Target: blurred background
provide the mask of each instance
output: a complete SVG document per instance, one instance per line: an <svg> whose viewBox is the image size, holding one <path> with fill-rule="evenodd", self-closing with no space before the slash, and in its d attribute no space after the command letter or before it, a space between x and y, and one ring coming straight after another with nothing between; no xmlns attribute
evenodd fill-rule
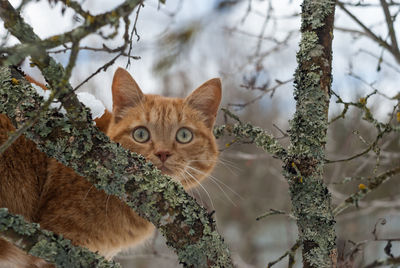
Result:
<svg viewBox="0 0 400 268"><path fill-rule="evenodd" d="M132 54L139 59L130 61L125 57L120 57L106 71L102 70L78 89L93 94L111 110L111 85L113 73L119 66L127 68L145 93L154 93L168 96L183 97L210 78L221 77L223 86L223 107L228 108L244 120L272 132L285 145L289 144L286 132L295 109L292 78L296 67L296 53L300 36L300 1L290 0L263 1L259 0L167 0L165 4L155 0L147 0L139 11L131 14L131 25L136 21L136 34L133 40ZM220 162L212 177L201 186L189 192L209 211L214 211L219 231L228 243L238 267L264 267L281 256L297 241L297 225L290 215L290 200L286 182L281 173L282 163L250 144L232 144L233 137L223 137L219 142L221 153ZM337 6L333 46L333 91L345 102L359 103L369 94L375 92L367 101L367 105L378 122L398 124L395 116L399 109L400 89L399 84L400 62L396 57L377 42L371 39L371 35L342 9ZM347 209L337 217L337 241L339 252L339 262L345 267L362 267L374 260L385 257L385 239L400 239L400 176L396 175L358 204L358 208ZM325 168L325 180L331 192L334 207L358 189L359 184L389 169L400 165L400 140L398 132L381 135L375 147L354 160L328 163ZM374 125L364 120L362 110L351 106L344 117L330 123L325 157L329 160L347 159L364 151L375 141L378 134ZM28 1L22 10L23 16L39 36L43 38L62 33L79 25L82 20L60 2ZM153 238L137 249L120 254L116 259L125 267L180 267L174 253L166 247L163 237L156 232ZM345 1L344 6L368 29L384 40L390 40L381 1ZM113 58L115 54L85 50L81 50L70 83L75 87ZM123 29L112 39L88 36L82 46L114 48L121 44ZM81 2L84 9L96 15L111 9L123 1L86 0ZM330 107L330 120L342 113L344 105L336 102L338 98L332 95ZM67 63L70 52L62 47L53 49L52 55L63 64ZM8 36L1 24L2 46L19 43L12 36ZM29 60L23 64L23 69L37 79L43 81L38 70L30 67ZM389 9L394 19L400 12L400 2L389 1ZM277 209L287 213L255 220L270 209ZM392 253L396 256L400 254L399 242L393 241ZM274 266L287 268L287 257ZM226 123L222 111L216 124ZM301 267L300 254L298 250L295 267ZM102 35L112 34L113 29L103 28ZM399 29L400 23L394 20L394 29ZM22 2L11 1L16 8Z"/></svg>

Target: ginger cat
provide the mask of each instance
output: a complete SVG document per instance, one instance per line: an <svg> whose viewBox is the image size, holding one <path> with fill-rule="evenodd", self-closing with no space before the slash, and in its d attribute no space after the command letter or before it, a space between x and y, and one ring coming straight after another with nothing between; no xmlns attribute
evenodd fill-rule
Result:
<svg viewBox="0 0 400 268"><path fill-rule="evenodd" d="M93 251L97 251L107 258L111 258L122 250L131 248L147 238L153 231L154 227L151 223L140 217L125 204L117 199L94 187L71 169L66 167L37 150L35 144L21 136L0 158L0 207L7 207L11 213L23 215L27 220L40 223L41 227L63 235L77 245L86 247ZM112 139L128 149L141 154L156 165L162 172L169 175L175 180L181 182L186 189L195 186L213 170L218 156L218 150L212 130L221 97L221 84L219 79L213 79L206 82L184 99L143 94L139 87L126 70L119 68L115 73L112 85L113 111L107 113L97 121L98 127ZM0 238L0 267L53 267L43 261L28 255ZM0 115L0 144L7 140L7 132L14 129L6 115Z"/></svg>

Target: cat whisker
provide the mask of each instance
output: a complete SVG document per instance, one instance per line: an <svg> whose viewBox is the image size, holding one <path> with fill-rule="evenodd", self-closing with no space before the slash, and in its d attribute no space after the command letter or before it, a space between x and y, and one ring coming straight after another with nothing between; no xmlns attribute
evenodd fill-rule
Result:
<svg viewBox="0 0 400 268"><path fill-rule="evenodd" d="M215 208L214 204L210 195L203 185L202 185L200 181L196 179L194 175L193 175L186 169L184 170L186 174L188 174L191 178L195 180L200 187L204 190L208 197L211 203L212 209L215 210Z"/></svg>
<svg viewBox="0 0 400 268"><path fill-rule="evenodd" d="M230 171L233 175L238 176L238 174L236 173L238 172L242 172L244 170L241 168L237 167L237 165L235 165L235 163L226 160L221 157L218 158L218 159L223 165L226 169ZM237 171L237 172L236 172L233 171L233 169Z"/></svg>
<svg viewBox="0 0 400 268"><path fill-rule="evenodd" d="M226 160L228 159L221 157L223 156L219 156L218 160L232 167L233 168L234 168L239 171L243 171L243 169L238 167L236 163L232 161Z"/></svg>
<svg viewBox="0 0 400 268"><path fill-rule="evenodd" d="M200 192L196 186L195 188L189 189L188 190L191 194L194 198L195 197L194 193L192 189L196 190L197 194L197 195L200 200L201 205L204 207L204 203L202 199L202 197L200 193ZM189 179L187 178L185 173L183 172L184 170L182 169L181 175L185 182L190 183Z"/></svg>
<svg viewBox="0 0 400 268"><path fill-rule="evenodd" d="M214 162L218 164L220 163L228 170L234 175L237 176L238 174L231 169L235 169L239 171L241 171L243 170L237 167L232 164L225 162L221 159L216 160L206 159L192 159L194 160L189 160L189 164L191 162Z"/></svg>
<svg viewBox="0 0 400 268"><path fill-rule="evenodd" d="M106 217L108 217L107 210L108 212L108 204L110 197L110 195L107 195L106 203L106 207L105 211L106 213Z"/></svg>
<svg viewBox="0 0 400 268"><path fill-rule="evenodd" d="M205 207L205 205L203 201L202 196L198 188L196 187L194 188L197 193L197 196L200 200L202 207Z"/></svg>
<svg viewBox="0 0 400 268"><path fill-rule="evenodd" d="M91 186L86 193L82 201L85 201L89 193L94 186L95 185L91 185Z"/></svg>
<svg viewBox="0 0 400 268"><path fill-rule="evenodd" d="M184 168L181 168L178 171L179 172L182 179L189 184L190 184L190 182L185 173L185 169L186 165L184 165L180 164L180 166ZM194 192L193 193L192 189L195 189L197 193L198 198L200 198L201 205L205 208L204 203L201 195L200 192L196 186L195 188L189 189L187 189L192 196L193 197L195 197Z"/></svg>
<svg viewBox="0 0 400 268"><path fill-rule="evenodd" d="M237 207L237 204L234 202L233 201L220 185L218 182L219 181L214 180L214 178L210 176L208 177L210 178L212 182L214 182L217 186L222 192L227 199L228 199L230 203L236 207ZM189 167L189 168L194 169L194 168Z"/></svg>
<svg viewBox="0 0 400 268"><path fill-rule="evenodd" d="M208 176L214 184L216 184L219 189L221 190L224 195L229 201L232 205L237 206L237 205L229 196L223 188L222 186L224 186L231 192L242 200L244 200L244 198L230 187L219 179L211 175L204 172L189 165L188 164L185 168L185 169L188 168L192 170L205 176ZM212 162L215 160L203 159L198 159L194 160L189 160L189 163L199 161L208 161ZM204 188L202 185L201 186Z"/></svg>
<svg viewBox="0 0 400 268"><path fill-rule="evenodd" d="M207 160L189 160L188 167L195 170L196 171L206 176L214 179L226 187L233 193L243 200L244 200L242 196L241 196L236 192L229 186L223 182L221 180L210 174L208 174L204 172L189 165L191 162L202 161L209 161ZM211 159L210 161L212 161Z"/></svg>
<svg viewBox="0 0 400 268"><path fill-rule="evenodd" d="M240 171L244 169L237 167L236 163L235 163L232 161L230 161L226 159L221 156L219 156L216 160L208 159L196 159L199 160L206 160L216 162L220 162L224 164L226 164L232 167L233 168L238 169L236 170Z"/></svg>
<svg viewBox="0 0 400 268"><path fill-rule="evenodd" d="M214 176L210 175L207 176L221 189L221 190L228 199L232 201L230 202L233 203L236 207L236 204L231 200L223 189L220 185L221 184L224 186L235 195L241 199L242 200L244 200L244 198L239 194L235 191L229 186L219 179ZM207 174L191 166L187 166L187 167L200 173L204 175L208 175Z"/></svg>

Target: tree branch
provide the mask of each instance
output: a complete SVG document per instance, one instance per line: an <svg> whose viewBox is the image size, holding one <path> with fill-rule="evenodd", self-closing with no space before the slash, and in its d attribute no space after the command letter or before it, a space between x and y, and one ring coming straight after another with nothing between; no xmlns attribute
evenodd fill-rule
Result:
<svg viewBox="0 0 400 268"><path fill-rule="evenodd" d="M41 258L62 268L79 267L114 268L121 267L112 261L108 261L103 257L84 248L73 246L70 240L64 238L49 231L40 229L39 225L34 223L29 223L24 220L22 216L9 214L7 208L0 208L0 237L1 237L11 242L19 248L34 256Z"/></svg>
<svg viewBox="0 0 400 268"><path fill-rule="evenodd" d="M377 267L393 265L390 267L398 267L398 266L400 263L400 257L394 257L396 258L391 258L379 260L377 260L373 262L368 265L365 266L365 268L373 268Z"/></svg>
<svg viewBox="0 0 400 268"><path fill-rule="evenodd" d="M289 256L288 267L288 268L292 268L295 263L295 254L297 250L300 246L300 242L298 241L296 241L296 243L282 255L276 260L268 263L267 268L271 268L272 267L276 264L278 263L282 260L287 256Z"/></svg>
<svg viewBox="0 0 400 268"><path fill-rule="evenodd" d="M399 48L397 42L396 34L394 29L393 22L389 9L388 5L386 1L387 0L380 0L381 5L384 12L385 17L388 29L389 35L391 39L391 44L392 50L391 50L394 55L396 55L396 58L400 58L400 53Z"/></svg>
<svg viewBox="0 0 400 268"><path fill-rule="evenodd" d="M369 178L368 179L368 183L367 185L361 184L359 186L359 191L358 191L350 196L340 204L333 210L333 214L336 216L337 215L346 209L352 206L357 206L358 201L362 199L368 194L375 189L395 175L400 173L400 167L398 167L389 170L375 177Z"/></svg>
<svg viewBox="0 0 400 268"><path fill-rule="evenodd" d="M347 14L349 15L351 19L355 21L365 32L371 39L375 41L381 46L388 50L394 57L399 64L400 62L400 53L396 53L388 43L380 37L378 36L374 33L365 25L353 14L347 9L341 1L336 1L337 5Z"/></svg>
<svg viewBox="0 0 400 268"><path fill-rule="evenodd" d="M214 134L216 138L218 138L226 134L235 136L234 142L241 140L246 140L253 143L257 146L261 148L265 151L282 160L286 158L287 153L283 146L278 142L276 138L261 128L254 126L248 123L242 123L237 116L225 109L222 110L229 116L235 119L238 123L231 125L224 125L218 126L214 128ZM231 146L228 143L227 146Z"/></svg>

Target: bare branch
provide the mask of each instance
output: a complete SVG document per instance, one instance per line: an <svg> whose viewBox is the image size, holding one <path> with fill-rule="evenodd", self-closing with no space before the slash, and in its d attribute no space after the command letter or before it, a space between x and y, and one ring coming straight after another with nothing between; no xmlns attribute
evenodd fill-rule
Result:
<svg viewBox="0 0 400 268"><path fill-rule="evenodd" d="M371 39L375 41L381 46L388 50L394 57L399 64L400 62L400 53L396 52L387 42L380 37L375 34L352 13L346 8L343 2L337 0L336 2L338 6L356 22L365 32Z"/></svg>
<svg viewBox="0 0 400 268"><path fill-rule="evenodd" d="M381 5L384 12L387 25L389 33L389 35L391 39L391 44L392 50L391 50L394 55L396 55L396 58L400 58L400 53L399 48L397 42L396 33L394 29L392 16L391 16L388 5L386 1L387 0L380 0Z"/></svg>
<svg viewBox="0 0 400 268"><path fill-rule="evenodd" d="M391 258L379 260L377 260L365 266L365 268L373 268L378 267L391 265L392 267L398 267L392 265L399 265L400 263L400 257L395 257L397 258Z"/></svg>
<svg viewBox="0 0 400 268"><path fill-rule="evenodd" d="M334 215L337 215L346 209L352 206L357 206L358 201L362 199L368 194L377 188L382 184L398 173L400 173L400 167L398 167L389 170L375 177L369 178L368 177L368 182L366 185L362 184L359 185L359 190L355 193L353 194L340 204L333 210Z"/></svg>
<svg viewBox="0 0 400 268"><path fill-rule="evenodd" d="M269 263L268 262L267 268L269 268L280 262L282 260L287 256L289 256L288 267L288 268L292 268L295 263L294 257L297 250L300 246L301 245L300 241L297 241L294 245L281 256L276 260Z"/></svg>

